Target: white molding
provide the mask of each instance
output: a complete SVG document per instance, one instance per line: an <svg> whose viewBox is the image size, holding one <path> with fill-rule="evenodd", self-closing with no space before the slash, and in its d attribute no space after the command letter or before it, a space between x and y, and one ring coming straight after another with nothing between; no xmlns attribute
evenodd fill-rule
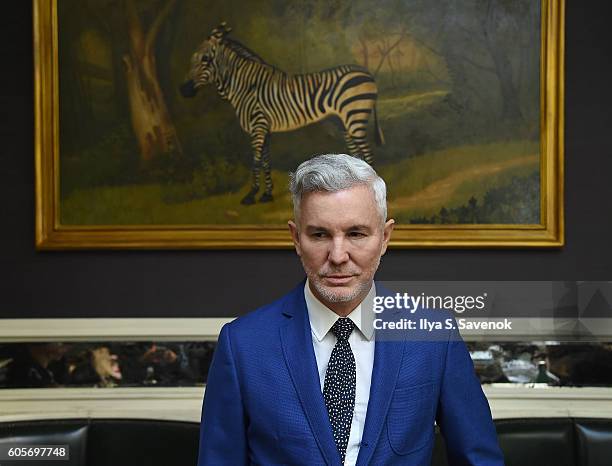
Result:
<svg viewBox="0 0 612 466"><path fill-rule="evenodd" d="M199 422L204 391L204 387L180 387L176 388L154 387L132 388L60 388L38 389L0 389L0 422L19 421L41 419L94 418L153 419ZM604 388L545 387L514 386L501 384L483 387L489 402L494 419L579 417L612 419L612 389Z"/></svg>
<svg viewBox="0 0 612 466"><path fill-rule="evenodd" d="M489 402L494 419L519 418L568 417L607 418L612 419L612 388L602 387L551 387L544 384L532 384L528 385L514 384L494 384L482 386Z"/></svg>
<svg viewBox="0 0 612 466"><path fill-rule="evenodd" d="M200 422L204 386L172 388L161 387L129 388L59 388L37 389L4 389L0 391L0 422L20 421L42 419L90 418L149 419Z"/></svg>
<svg viewBox="0 0 612 466"><path fill-rule="evenodd" d="M224 324L233 320L233 318L55 318L51 319L0 319L0 343L13 342L46 341L111 341L115 340L136 341L204 341L217 340L221 328Z"/></svg>

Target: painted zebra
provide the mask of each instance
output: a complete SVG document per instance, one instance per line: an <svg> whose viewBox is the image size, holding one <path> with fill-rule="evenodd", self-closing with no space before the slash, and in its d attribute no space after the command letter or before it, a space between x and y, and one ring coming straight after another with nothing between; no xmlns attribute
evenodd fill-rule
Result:
<svg viewBox="0 0 612 466"><path fill-rule="evenodd" d="M331 116L338 116L343 125L345 140L349 153L372 163L373 155L366 140L368 119L373 112L376 132L375 136L377 144L385 143L377 121L376 110L377 87L373 77L365 68L355 65L342 65L314 73L290 75L267 63L255 53L237 41L226 36L231 30L225 23L221 23L200 46L193 55L191 68L187 81L183 83L180 90L184 97L193 97L199 88L208 84L214 84L219 95L230 102L234 108L242 129L250 135L253 154L253 180L250 192L241 200L241 204L253 204L259 188L260 169L265 175L265 190L258 202L268 202L273 199L269 147L271 133L294 130Z"/></svg>

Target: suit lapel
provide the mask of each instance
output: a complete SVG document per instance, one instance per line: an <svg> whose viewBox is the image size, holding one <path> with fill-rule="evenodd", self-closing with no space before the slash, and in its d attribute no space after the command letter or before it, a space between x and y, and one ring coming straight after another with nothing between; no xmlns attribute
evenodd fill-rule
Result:
<svg viewBox="0 0 612 466"><path fill-rule="evenodd" d="M312 341L310 325L304 296L302 283L301 288L298 287L287 302L283 311L288 323L280 328L280 333L284 357L295 388L317 443L328 465L340 465L340 457L333 439L333 434L323 396L321 392L317 366Z"/></svg>
<svg viewBox="0 0 612 466"><path fill-rule="evenodd" d="M374 362L372 373L370 393L362 441L357 460L357 466L369 464L372 455L377 444L384 424L398 376L405 344L404 340L398 341L384 341L376 340Z"/></svg>

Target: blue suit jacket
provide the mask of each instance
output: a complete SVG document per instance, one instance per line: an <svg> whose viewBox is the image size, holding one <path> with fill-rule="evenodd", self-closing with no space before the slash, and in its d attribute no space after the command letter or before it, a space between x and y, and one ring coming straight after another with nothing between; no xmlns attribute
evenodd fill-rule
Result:
<svg viewBox="0 0 612 466"><path fill-rule="evenodd" d="M320 385L302 282L291 292L277 301L223 326L208 377L203 406L198 466L221 465L340 465L340 457L336 448ZM451 465L504 465L488 406L465 344L449 330L449 338L443 341L376 341L370 395L357 465L430 465L434 439L434 420L439 425L446 441L448 457Z"/></svg>

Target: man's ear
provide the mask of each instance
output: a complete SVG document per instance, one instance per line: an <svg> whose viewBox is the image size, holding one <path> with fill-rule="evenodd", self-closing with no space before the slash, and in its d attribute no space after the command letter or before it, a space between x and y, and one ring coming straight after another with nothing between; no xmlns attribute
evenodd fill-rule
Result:
<svg viewBox="0 0 612 466"><path fill-rule="evenodd" d="M301 256L301 249L298 228L294 221L290 220L289 219L288 224L288 225L295 249L298 256Z"/></svg>
<svg viewBox="0 0 612 466"><path fill-rule="evenodd" d="M395 222L394 219L389 219L385 224L383 230L383 243L381 255L384 255L387 249L388 245Z"/></svg>

